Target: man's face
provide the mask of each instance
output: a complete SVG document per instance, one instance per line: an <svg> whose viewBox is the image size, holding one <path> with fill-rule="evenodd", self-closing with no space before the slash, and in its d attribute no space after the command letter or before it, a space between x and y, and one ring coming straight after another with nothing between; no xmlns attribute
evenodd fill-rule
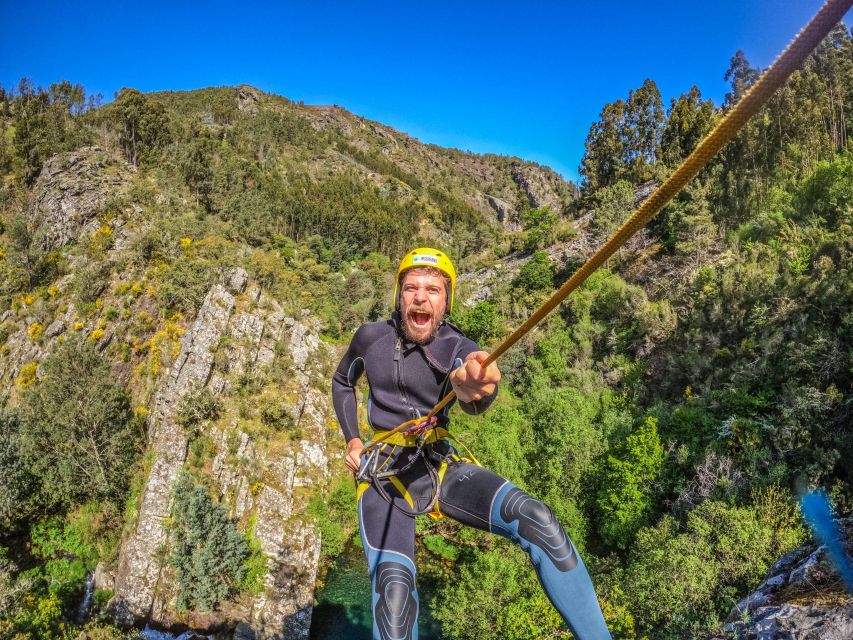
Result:
<svg viewBox="0 0 853 640"><path fill-rule="evenodd" d="M447 302L447 293L444 277L421 269L412 269L404 274L400 287L400 311L402 318L402 328L407 339L418 344L426 344L434 337L445 314Z"/></svg>

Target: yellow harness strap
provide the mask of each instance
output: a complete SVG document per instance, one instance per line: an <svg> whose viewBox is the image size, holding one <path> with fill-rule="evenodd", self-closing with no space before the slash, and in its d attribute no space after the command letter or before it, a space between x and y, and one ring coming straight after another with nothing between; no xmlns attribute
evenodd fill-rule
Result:
<svg viewBox="0 0 853 640"><path fill-rule="evenodd" d="M402 483L396 476L390 476L389 479L392 484L406 501L409 504L410 508L414 509L414 503L412 498L406 487Z"/></svg>
<svg viewBox="0 0 853 640"><path fill-rule="evenodd" d="M382 444L389 444L404 447L417 447L420 443L417 435L401 432L391 433L388 437L381 439ZM423 443L430 444L444 438L456 439L447 430L441 427L438 427L427 432ZM376 431L380 435L386 432L381 430Z"/></svg>

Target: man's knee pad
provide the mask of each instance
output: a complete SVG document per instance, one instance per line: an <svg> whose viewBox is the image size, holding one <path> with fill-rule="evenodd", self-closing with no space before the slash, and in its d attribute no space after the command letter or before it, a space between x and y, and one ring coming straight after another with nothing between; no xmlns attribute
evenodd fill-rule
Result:
<svg viewBox="0 0 853 640"><path fill-rule="evenodd" d="M416 597L415 576L406 565L396 562L381 562L377 568L374 589L378 596L374 610L374 619L383 640L411 640L417 620L418 607Z"/></svg>
<svg viewBox="0 0 853 640"><path fill-rule="evenodd" d="M542 502L533 498L515 486L505 494L500 506L500 516L507 524L518 521L518 535L526 541L542 550L560 571L569 571L578 564L578 556L569 538L549 507Z"/></svg>

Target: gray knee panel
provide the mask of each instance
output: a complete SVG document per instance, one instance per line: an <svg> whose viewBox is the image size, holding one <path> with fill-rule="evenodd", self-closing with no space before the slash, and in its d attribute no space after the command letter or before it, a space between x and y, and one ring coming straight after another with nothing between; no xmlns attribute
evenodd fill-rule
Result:
<svg viewBox="0 0 853 640"><path fill-rule="evenodd" d="M408 567L401 563L393 562L381 562L377 568L375 580L375 591L378 596L374 609L374 619L383 640L411 640L417 620L417 609L415 577Z"/></svg>
<svg viewBox="0 0 853 640"><path fill-rule="evenodd" d="M543 551L560 571L569 571L577 565L578 558L571 541L549 507L516 487L512 489L505 495L500 507L500 516L507 524L518 520L518 535L525 540Z"/></svg>

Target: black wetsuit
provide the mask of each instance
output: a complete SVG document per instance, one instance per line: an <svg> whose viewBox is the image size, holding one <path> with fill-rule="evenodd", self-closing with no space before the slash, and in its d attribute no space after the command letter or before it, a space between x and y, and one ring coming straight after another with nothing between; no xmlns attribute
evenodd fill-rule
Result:
<svg viewBox="0 0 853 640"><path fill-rule="evenodd" d="M414 552L415 522L412 512L427 509L434 496L436 474L426 467L443 465L443 478L437 495L440 513L472 527L499 534L517 543L530 555L546 594L579 640L602 640L610 638L589 575L571 541L549 507L491 471L459 457L446 439L427 446L428 455L413 458L414 448L381 453L380 464L386 462L385 470L401 469L399 475L376 484L361 484L358 491L358 511L360 530L373 585L373 640L417 640L418 601ZM468 354L480 348L449 323L442 323L434 340L423 346L407 342L398 327L398 315L389 320L360 326L333 377L332 390L335 409L346 441L359 436L354 386L363 372L368 376L368 421L374 429L392 429L406 420L426 415L451 387L447 374L462 364ZM475 403L459 403L466 413L478 413L488 408L496 394Z"/></svg>

